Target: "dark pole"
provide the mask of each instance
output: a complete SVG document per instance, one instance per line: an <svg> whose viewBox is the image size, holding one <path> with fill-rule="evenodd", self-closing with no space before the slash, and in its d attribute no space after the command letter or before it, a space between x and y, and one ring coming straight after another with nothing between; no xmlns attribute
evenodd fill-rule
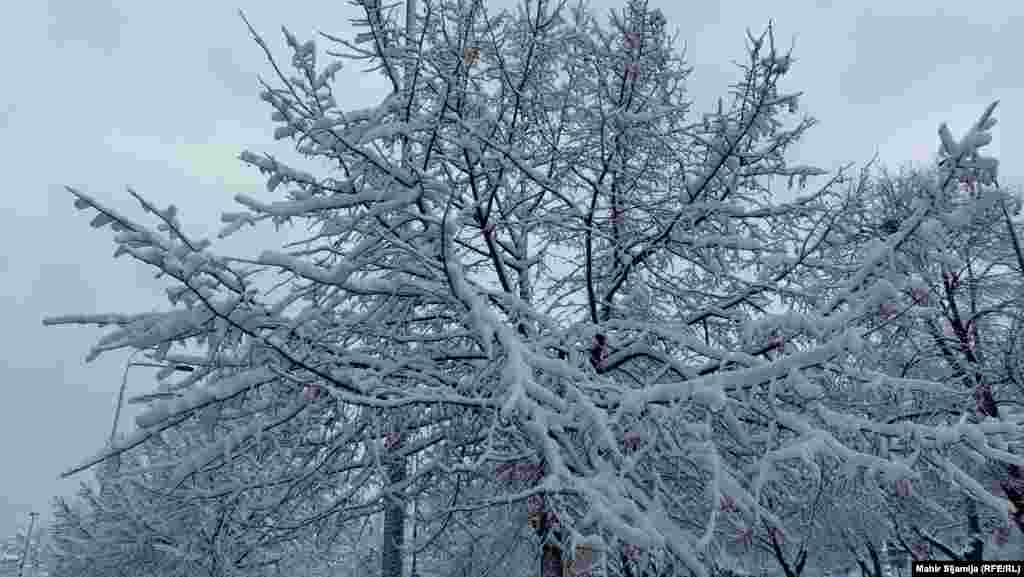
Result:
<svg viewBox="0 0 1024 577"><path fill-rule="evenodd" d="M35 521L38 513L34 512L30 512L30 526L27 534L23 551L19 565L18 577L23 577L25 567L34 528Z"/></svg>

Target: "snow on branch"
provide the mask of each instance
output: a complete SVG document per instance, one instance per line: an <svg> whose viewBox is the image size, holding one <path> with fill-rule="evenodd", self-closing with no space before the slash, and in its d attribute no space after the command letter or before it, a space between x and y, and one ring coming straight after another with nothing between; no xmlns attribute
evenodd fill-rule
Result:
<svg viewBox="0 0 1024 577"><path fill-rule="evenodd" d="M956 178L970 174L993 183L997 164L976 154L989 140L994 104L959 142L943 126L940 179L904 204L892 232L869 228L857 204L868 189L840 192L841 172L812 195L776 205L760 177L813 179L825 172L786 161L788 150L814 122L796 118L796 93L779 88L794 60L777 50L770 30L751 45L730 99L694 123L683 83L690 71L654 12L631 0L613 35L585 11L567 19L542 2L536 14L494 16L427 0L431 18L417 18L418 44L397 49L397 26L379 4L367 2L354 57L382 67L394 90L367 111L341 111L330 96L337 63L317 70L317 46L284 32L297 76L289 79L267 52L282 87L264 86L279 137L332 173L319 178L268 155L243 152L240 159L265 174L268 194L292 186L278 202L238 195L243 212L225 214L223 234L264 222L301 224L285 247L260 247L252 259L228 259L182 234L175 209L159 210L133 193L158 226L151 231L73 190L77 207L94 211L92 225L118 227L118 251L169 276L171 311L144 315L66 315L45 323L113 326L89 356L120 347L203 361L203 371L148 399L133 434L68 474L175 433L203 440L174 459L176 484L236 458L274 465L252 465L268 495L309 498L291 511L274 510L288 528L369 517L389 508L392 499L423 500L438 536L454 517L522 509L548 548L586 535L611 549L648 550L704 576L724 558L754 559L754 543L779 550L802 530L792 521L822 512L826 476L853 485L876 507L863 514L882 524L887 499L925 510L915 499L925 491L947 491L918 480L951 475L970 496L998 509L956 452L964 442L985 458L1019 465L1020 420L968 417L971 389L960 393L937 364L915 372L910 320L932 314L933 302L912 291L929 277L904 273L914 251L939 233ZM490 472L509 463L529 463L530 475ZM911 479L891 496L878 486Z"/></svg>

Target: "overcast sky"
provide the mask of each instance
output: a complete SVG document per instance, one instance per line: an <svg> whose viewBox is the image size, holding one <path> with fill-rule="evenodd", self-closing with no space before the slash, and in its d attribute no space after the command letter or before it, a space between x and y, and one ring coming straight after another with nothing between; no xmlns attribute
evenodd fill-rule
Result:
<svg viewBox="0 0 1024 577"><path fill-rule="evenodd" d="M160 284L149 271L124 260L113 261L109 230L93 231L61 186L76 186L130 214L139 215L124 187L129 184L162 207L175 202L190 232L214 235L220 211L231 209L233 195L243 192L267 197L258 174L235 159L241 148L274 152L269 107L258 99L257 76L270 70L236 13L239 4L219 1L53 0L13 3L5 9L0 88L0 159L5 185L0 205L2 354L0 364L0 539L34 508L48 517L51 496L73 492L78 480L58 481L60 471L101 448L108 433L126 354L110 355L85 366L82 359L100 332L87 329L41 327L42 316L83 312L143 312L164 306ZM730 62L744 57L744 28L760 29L772 18L783 47L795 38L797 63L784 87L805 92L802 107L821 120L800 149L800 159L830 169L849 161L864 163L876 152L891 166L934 152L938 123L949 120L957 137L991 100L1001 99L993 149L1001 158L1003 181L1024 183L1024 88L1019 61L1023 46L1024 8L1019 1L861 0L711 1L651 0L678 30L695 70L688 89L703 109L738 76ZM284 55L281 24L305 40L318 30L347 36L356 9L347 2L250 2L240 6L280 56ZM339 74L338 103L365 107L381 95L382 82L351 67ZM129 392L149 391L151 373L135 368L129 375ZM258 253L260 234L231 243L232 252ZM604 13L620 3L603 0L592 4ZM494 8L512 6L504 0L488 3Z"/></svg>

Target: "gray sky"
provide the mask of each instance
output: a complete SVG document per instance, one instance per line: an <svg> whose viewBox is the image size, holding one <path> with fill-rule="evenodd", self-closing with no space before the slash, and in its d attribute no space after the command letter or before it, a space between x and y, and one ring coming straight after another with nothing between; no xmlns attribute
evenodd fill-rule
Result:
<svg viewBox="0 0 1024 577"><path fill-rule="evenodd" d="M259 175L234 158L242 148L274 152L269 107L258 99L257 74L269 75L269 67L236 14L237 4L217 1L50 0L14 3L4 10L8 27L0 37L4 79L0 84L0 142L6 185L0 205L0 270L6 290L0 296L0 317L5 320L0 369L0 538L10 533L32 507L48 516L51 496L73 492L78 480L58 481L58 472L101 447L109 428L125 355L111 355L84 366L82 359L100 331L72 328L42 328L42 316L83 312L141 312L164 306L160 284L149 271L126 260L113 261L109 230L93 231L84 215L75 211L62 185L76 186L134 216L139 214L124 187L129 184L161 206L175 202L190 233L215 235L220 211L232 208L232 197L241 191L266 197ZM1001 99L992 151L1002 158L1003 182L1024 183L1024 83L1016 60L1023 51L1024 9L1018 0L992 1L903 0L830 2L822 0L688 2L651 0L679 31L695 69L689 87L701 111L738 76L730 61L743 58L744 27L760 30L772 17L781 46L795 36L797 62L785 88L805 91L802 107L821 120L800 149L800 158L830 169L848 161L865 162L877 150L883 161L894 165L935 149L937 123L949 120L957 137L992 99ZM347 35L356 9L347 2L250 2L244 3L248 18L282 56L281 24L305 40L317 30ZM339 74L338 103L366 106L381 95L382 83L351 66ZM230 244L231 251L254 254L260 249L258 232ZM129 377L129 392L148 391L150 372L134 368ZM603 12L621 3L602 0L593 4ZM494 7L512 5L504 0L489 2Z"/></svg>

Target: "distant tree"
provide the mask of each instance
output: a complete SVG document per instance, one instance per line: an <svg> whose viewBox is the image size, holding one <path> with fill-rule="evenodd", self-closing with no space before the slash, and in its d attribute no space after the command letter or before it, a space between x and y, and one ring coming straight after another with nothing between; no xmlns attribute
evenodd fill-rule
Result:
<svg viewBox="0 0 1024 577"><path fill-rule="evenodd" d="M259 539L242 531L234 515L243 504L227 495L217 498L199 499L204 479L200 479L188 490L175 489L166 482L170 472L164 466L173 452L159 450L160 444L145 447L144 455L126 454L120 471L105 467L97 471L96 485L84 484L74 498L58 498L55 502L55 522L52 530L56 547L54 577L95 575L173 577L189 575L208 575L212 577L226 577L230 575L258 575L261 562L273 548L263 543L255 556L250 555ZM242 476L235 467L235 480L241 480ZM261 557L253 567L253 557ZM178 448L187 448L188 444L178 444Z"/></svg>

